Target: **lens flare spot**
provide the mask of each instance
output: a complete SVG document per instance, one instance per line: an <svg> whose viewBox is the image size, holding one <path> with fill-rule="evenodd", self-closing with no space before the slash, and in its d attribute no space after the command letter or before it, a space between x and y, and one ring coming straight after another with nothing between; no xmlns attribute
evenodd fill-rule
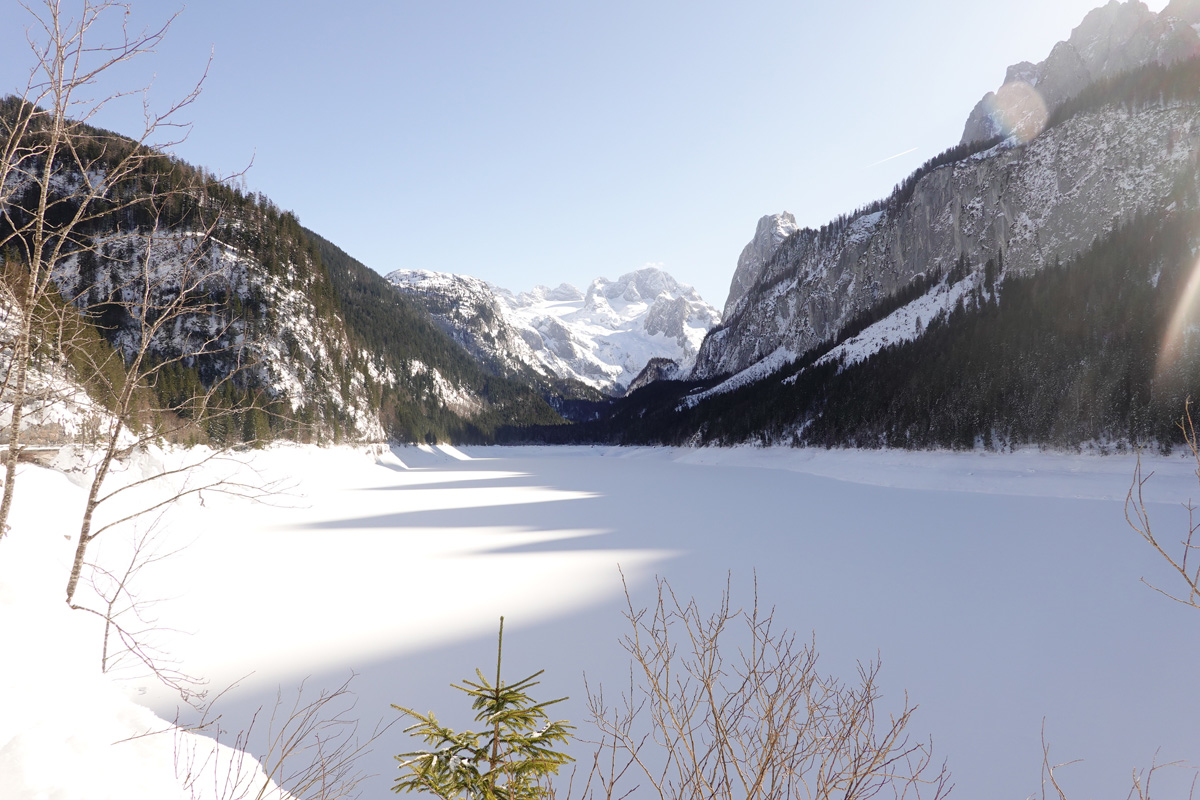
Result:
<svg viewBox="0 0 1200 800"><path fill-rule="evenodd" d="M1169 374L1188 349L1189 340L1193 339L1198 330L1197 324L1200 320L1200 260L1193 267L1173 313L1160 347L1155 374L1160 380Z"/></svg>
<svg viewBox="0 0 1200 800"><path fill-rule="evenodd" d="M991 119L1005 136L1015 136L1023 142L1029 142L1044 130L1050 116L1045 103L1039 92L1031 85L1022 81L1014 81L1003 85L989 100L989 112Z"/></svg>

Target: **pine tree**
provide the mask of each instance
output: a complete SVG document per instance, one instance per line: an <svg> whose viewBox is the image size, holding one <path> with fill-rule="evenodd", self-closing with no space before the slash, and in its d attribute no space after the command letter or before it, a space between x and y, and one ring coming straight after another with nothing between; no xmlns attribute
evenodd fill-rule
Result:
<svg viewBox="0 0 1200 800"><path fill-rule="evenodd" d="M555 747L567 744L572 726L563 721L550 721L544 709L567 698L535 703L527 693L543 670L507 686L501 679L503 620L501 616L495 682L491 682L476 668L477 681L464 680L462 685L450 685L471 697L476 721L488 725L484 730L457 732L439 722L432 711L424 715L396 704L392 707L418 720L405 731L424 740L432 749L401 754L396 757L405 773L393 785L394 792L426 792L448 800L463 798L474 800L532 800L551 796L545 781L571 758Z"/></svg>

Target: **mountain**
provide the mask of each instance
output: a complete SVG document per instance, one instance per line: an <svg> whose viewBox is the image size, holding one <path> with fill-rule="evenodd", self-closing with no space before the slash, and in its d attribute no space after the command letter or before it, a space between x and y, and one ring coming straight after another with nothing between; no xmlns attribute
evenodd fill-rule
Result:
<svg viewBox="0 0 1200 800"><path fill-rule="evenodd" d="M728 318L734 315L741 305L747 293L752 289L759 279L765 266L783 242L799 229L792 214L786 211L779 214L763 216L758 222L754 237L744 248L739 257L723 312L723 317Z"/></svg>
<svg viewBox="0 0 1200 800"><path fill-rule="evenodd" d="M347 334L356 351L376 360L365 367L371 378L374 406L389 437L403 441L427 441L488 442L500 428L564 424L540 388L527 381L490 372L441 329L428 313L396 291L383 277L312 231L305 231L327 272L346 321Z"/></svg>
<svg viewBox="0 0 1200 800"><path fill-rule="evenodd" d="M1152 13L1143 3L1112 1L1088 13L1068 39L1057 44L1046 59L1037 64L1022 62L1009 67L1003 84L996 92L985 95L973 109L965 125L961 142L968 143L1044 124L1046 114L1094 83L1154 63L1165 66L1200 55L1200 3L1195 0L1173 0L1161 14Z"/></svg>
<svg viewBox="0 0 1200 800"><path fill-rule="evenodd" d="M220 222L210 236L185 225L120 232L101 223L84 250L53 265L53 280L63 299L88 313L128 364L138 353L142 335L136 307L145 295L152 306L165 307L173 296L187 289L187 271L197 263L203 264L205 289L214 299L150 341L146 357L164 361L189 352L184 370L195 385L210 386L235 373L234 389L263 391L278 433L312 425L315 434L380 440L385 434L369 397L369 362L380 368L378 360L351 347L344 318L328 276L295 218L265 202L231 195ZM184 378L173 371L156 385L171 396ZM163 396L168 405L177 398Z"/></svg>
<svg viewBox="0 0 1200 800"><path fill-rule="evenodd" d="M888 196L820 227L795 230L789 214L763 217L737 266L723 322L704 339L693 372L649 384L606 407L584 427L543 434L544 440L682 444L737 443L919 447L1005 447L1029 444L1120 446L1143 442L1169 447L1187 397L1200 393L1200 343L1188 321L1189 284L1200 242L1200 57L1188 58L1174 44L1191 41L1197 3L1189 1L1152 16L1140 3L1108 4L1074 31L1070 47L1109 69L1056 104L1033 129L1018 118L999 136L962 142L925 163ZM1058 56L1039 65L1010 69L1046 86L1055 85Z"/></svg>
<svg viewBox="0 0 1200 800"><path fill-rule="evenodd" d="M553 374L541 365L519 329L507 319L505 305L493 287L482 280L469 276L418 270L397 270L387 275L385 279L403 295L427 311L452 338L497 374L525 374L548 379Z"/></svg>
<svg viewBox="0 0 1200 800"><path fill-rule="evenodd" d="M779 364L836 335L854 318L915 281L950 271L962 258L976 271L1001 253L1009 271L1022 275L1074 257L1125 220L1160 207L1200 154L1200 108L1193 103L1151 104L1131 111L1114 104L1077 114L1054 125L1026 145L1012 139L927 172L916 183L910 198L894 195L882 207L815 230L798 231L780 243L749 290L727 313L723 326L704 341L694 372L700 378L739 372L769 358Z"/></svg>
<svg viewBox="0 0 1200 800"><path fill-rule="evenodd" d="M661 269L646 267L612 281L598 277L584 292L565 283L554 289L540 286L518 295L471 277L418 270L397 270L386 277L402 293L419 303L461 344L494 369L511 374L522 373L580 383L608 394L621 394L652 359L670 359L683 370L690 370L705 334L718 323L721 315L689 286L681 284Z"/></svg>
<svg viewBox="0 0 1200 800"><path fill-rule="evenodd" d="M50 326L35 333L37 383L77 381L102 405L110 404L132 374L140 394L138 424L175 431L187 441L226 444L273 437L321 441L385 439L487 441L500 426L563 423L535 386L486 371L421 310L394 291L384 279L308 229L262 195L246 194L179 160L149 151L134 161L138 171L119 171L139 146L120 135L72 122L72 146L48 171L39 170L36 130L26 160L6 185L7 211L0 223L8 282L0 301L4 314L19 320L25 313L12 288L29 279L28 254L37 253L35 215L44 194L47 199L45 260L52 282L30 313ZM12 98L0 102L0 118L9 129L33 108ZM48 436L78 423L30 419ZM0 353L0 365L7 373L12 349ZM194 401L207 395L207 411Z"/></svg>
<svg viewBox="0 0 1200 800"><path fill-rule="evenodd" d="M856 318L914 282L946 273L964 259L973 271L1002 254L1007 271L1023 275L1080 254L1123 221L1162 207L1180 180L1186 181L1200 148L1200 119L1192 85L1195 60L1173 60L1170 68L1152 59L1142 67L1088 84L1048 113L1038 135L1027 141L1020 135L962 143L927 163L889 197L816 230L800 229L778 243L763 240L765 217L754 237L760 252L771 252L748 287L731 293L723 324L704 341L693 375L700 379L781 365L820 343L834 338ZM1200 3L1173 6L1184 18L1153 14L1135 2L1110 4L1093 12L1055 52L1078 51L1109 69L1155 54L1179 52L1173 44L1197 35L1188 22ZM1053 57L1034 70L1046 86L1061 85Z"/></svg>
<svg viewBox="0 0 1200 800"><path fill-rule="evenodd" d="M650 267L589 285L514 293L468 277L404 269L382 278L260 195L247 195L165 155L150 160L162 173L135 177L70 236L51 235L69 246L52 267L56 292L38 312L62 319L59 304L76 309L92 355L103 350L171 366L138 388L168 415L189 420L188 396L220 386L215 402L235 416L196 418L188 441L381 439L477 441L774 442L905 446L1165 441L1192 385L1195 342L1175 310L1200 243L1200 0L1175 0L1159 15L1137 2L1111 3L1091 13L1042 63L1011 66L1005 84L971 111L961 142L926 162L889 195L816 228L800 228L788 212L763 216L737 262L723 314L661 270ZM56 165L45 186L13 182L0 237L30 250L18 230L46 192L52 199L51 231L66 223L86 187L106 187L105 158L135 146L109 132L93 131L75 151L95 154L94 171ZM182 293L176 274L187 264L205 268L193 303L145 342L137 326ZM39 364L36 380L62 394L64 369ZM159 181L174 188L164 200L138 200L136 192ZM80 425L70 420L42 419L45 436ZM20 113L20 100L0 101L0 116ZM118 386L87 387L98 404ZM7 248L6 269L25 268L12 248ZM40 359L54 337L40 339Z"/></svg>

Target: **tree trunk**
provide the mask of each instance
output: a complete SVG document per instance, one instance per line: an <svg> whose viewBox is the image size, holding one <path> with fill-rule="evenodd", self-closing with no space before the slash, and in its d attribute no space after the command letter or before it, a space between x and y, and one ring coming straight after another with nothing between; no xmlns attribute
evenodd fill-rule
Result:
<svg viewBox="0 0 1200 800"><path fill-rule="evenodd" d="M10 364L10 370L14 365L17 371L12 403L12 414L9 431L8 449L5 455L5 472L3 497L0 501L0 539L5 536L9 528L7 521L10 513L14 493L15 479L20 447L20 427L23 415L24 396L27 377L28 349L28 334L25 330L29 324L28 315L24 316L14 349L13 358L15 364Z"/></svg>

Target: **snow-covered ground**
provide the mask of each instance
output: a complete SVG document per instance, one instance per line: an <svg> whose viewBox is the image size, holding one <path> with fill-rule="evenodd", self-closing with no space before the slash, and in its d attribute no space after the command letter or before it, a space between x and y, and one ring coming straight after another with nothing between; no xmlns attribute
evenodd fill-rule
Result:
<svg viewBox="0 0 1200 800"><path fill-rule="evenodd" d="M818 364L840 360L847 367L865 360L890 345L895 345L914 340L921 336L929 322L941 315L949 315L959 303L963 302L983 281L983 273L976 271L953 285L945 278L923 295L906 304L866 328L858 334L842 342L819 359Z"/></svg>
<svg viewBox="0 0 1200 800"><path fill-rule="evenodd" d="M386 451L282 447L246 456L261 480L282 479L288 486L264 505L207 494L181 501L160 524L163 550L184 549L138 574L140 596L161 599L152 609L161 622L157 642L215 691L239 683L217 702L226 742L282 689L337 687L351 674L364 727L395 718L390 702L435 710L451 724L466 725L470 710L448 685L491 662L498 616L506 615L506 672L514 677L546 667L538 697L572 696L557 709L587 736L583 681L619 688L623 675L621 565L638 605L648 602L656 573L711 608L731 573L735 602L746 599L756 573L761 601L776 608L777 621L816 639L823 670L851 677L856 661L881 658L884 707L900 707L904 691L919 708L911 728L949 762L960 797L1021 798L1040 793L1042 723L1053 761L1084 760L1060 772L1072 797L1124 797L1132 770L1156 761L1200 760L1195 664L1200 662L1200 612L1172 603L1138 581L1141 577L1170 586L1170 573L1125 524L1122 506L1133 470L1133 456L822 451L559 448L402 448ZM61 607L82 489L66 474L29 466L21 476L13 533L0 544L0 781L0 798L187 798L189 792L169 790L180 746L172 733L118 742L161 724L126 700L127 695L171 719L176 699L133 669L118 669L116 682L96 677L100 633L93 619ZM1159 533L1178 534L1188 523L1180 502L1200 495L1193 462L1153 456L1148 494ZM363 785L365 797L384 797L397 771L391 756L410 746L397 725L383 735L365 766L379 776ZM169 452L144 456L129 477L184 457ZM97 557L116 567L125 553L115 533ZM1155 777L1162 790L1188 775L1177 769Z"/></svg>

